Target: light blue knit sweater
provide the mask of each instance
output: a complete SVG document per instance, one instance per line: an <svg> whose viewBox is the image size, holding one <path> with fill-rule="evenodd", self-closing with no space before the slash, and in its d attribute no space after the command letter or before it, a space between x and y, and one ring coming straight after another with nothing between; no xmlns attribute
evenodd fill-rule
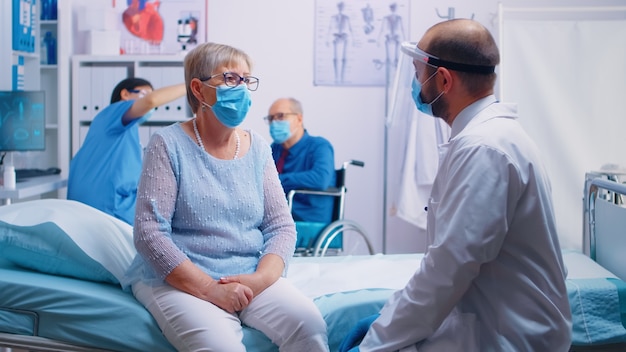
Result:
<svg viewBox="0 0 626 352"><path fill-rule="evenodd" d="M179 123L160 130L153 135L145 151L143 169L138 190L134 231L134 239L138 254L131 266L123 283L125 287L140 279L151 285L163 284L163 279L177 266L188 258L214 279L226 276L254 272L261 256L272 252L283 258L286 268L295 248L295 227L271 155L270 148L266 141L250 130L251 144L249 151L238 160L220 160L205 152L182 129Z"/></svg>

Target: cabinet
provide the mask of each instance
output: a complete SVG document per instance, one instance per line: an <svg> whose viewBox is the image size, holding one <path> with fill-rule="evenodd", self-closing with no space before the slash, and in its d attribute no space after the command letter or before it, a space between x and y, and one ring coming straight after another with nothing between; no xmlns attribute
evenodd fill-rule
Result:
<svg viewBox="0 0 626 352"><path fill-rule="evenodd" d="M70 143L69 133L70 125L70 55L72 48L68 40L62 40L71 38L71 0L57 0L57 6L58 20L41 20L38 41L38 48L42 37L47 32L51 32L56 41L56 65L40 64L39 70L40 82L40 89L44 90L46 95L46 116L47 120L46 129L47 136L45 157L44 161L38 167L44 168L51 167L60 167L63 176L67 176L69 171Z"/></svg>
<svg viewBox="0 0 626 352"><path fill-rule="evenodd" d="M71 60L72 78L71 90L72 94L72 124L71 128L72 142L72 155L76 154L83 142L92 120L100 111L110 104L111 95L114 88L121 80L130 77L139 77L148 80L155 89L184 82L183 55L136 55L106 56L74 55ZM193 115L184 96L172 102L157 108L150 119L140 126L140 138L143 145L147 143L151 134L157 129L178 121L184 121Z"/></svg>
<svg viewBox="0 0 626 352"><path fill-rule="evenodd" d="M11 156L12 161L16 168L38 168L59 167L62 171L62 175L67 176L69 165L69 106L69 61L71 44L61 38L71 38L71 0L58 0L57 5L58 20L40 20L41 8L41 0L1 0L0 5L0 52L3 58L0 62L0 90L44 90L46 98L45 104L46 132L46 151L28 152L13 152ZM14 10L19 9L22 16L29 11L24 9L31 5L31 32L34 42L31 50L14 50L13 40L16 35L14 31L15 21ZM40 48L41 36L48 31L52 32L57 39L57 65L40 65Z"/></svg>
<svg viewBox="0 0 626 352"><path fill-rule="evenodd" d="M0 52L3 56L0 60L0 90L6 91L17 90L25 90L29 91L40 90L39 45L37 45L39 38L39 15L37 4L29 0L1 0L0 5ZM12 152L7 154L4 162L13 164L18 168L33 164L37 164L45 159L44 152ZM19 44L14 43L14 38ZM45 135L48 136L48 130Z"/></svg>

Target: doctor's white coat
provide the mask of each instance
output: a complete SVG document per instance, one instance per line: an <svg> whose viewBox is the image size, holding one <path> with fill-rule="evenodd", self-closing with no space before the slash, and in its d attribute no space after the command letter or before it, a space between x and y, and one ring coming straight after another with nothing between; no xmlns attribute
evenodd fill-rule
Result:
<svg viewBox="0 0 626 352"><path fill-rule="evenodd" d="M459 114L452 125L451 141L440 148L440 164L428 205L427 232L429 246L419 269L404 288L393 295L382 309L380 317L373 323L360 346L361 351L394 351L398 350L441 351L568 351L571 339L571 316L565 282L566 274L557 236L551 197L551 186L538 149L516 120L516 106L497 103L493 95L472 104Z"/></svg>

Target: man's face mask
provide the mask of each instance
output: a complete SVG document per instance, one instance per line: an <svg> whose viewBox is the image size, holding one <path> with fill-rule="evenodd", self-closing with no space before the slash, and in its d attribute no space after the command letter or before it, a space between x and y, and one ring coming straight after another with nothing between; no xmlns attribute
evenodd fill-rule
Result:
<svg viewBox="0 0 626 352"><path fill-rule="evenodd" d="M229 87L225 85L221 85L216 87L217 100L213 106L211 106L205 102L200 102L204 105L212 109L215 115L220 122L227 127L234 128L240 125L244 120L251 105L251 99L249 91L245 84L241 84L235 87Z"/></svg>
<svg viewBox="0 0 626 352"><path fill-rule="evenodd" d="M418 110L426 114L434 117L432 110L432 104L436 102L443 94L443 91L434 99L429 103L424 103L422 100L420 95L422 90L422 85L419 81L415 75L412 82L412 97ZM426 83L438 73L434 72L424 83Z"/></svg>
<svg viewBox="0 0 626 352"><path fill-rule="evenodd" d="M280 121L276 120L270 123L270 134L273 140L277 144L281 144L288 140L291 137L290 122L289 120L284 120Z"/></svg>

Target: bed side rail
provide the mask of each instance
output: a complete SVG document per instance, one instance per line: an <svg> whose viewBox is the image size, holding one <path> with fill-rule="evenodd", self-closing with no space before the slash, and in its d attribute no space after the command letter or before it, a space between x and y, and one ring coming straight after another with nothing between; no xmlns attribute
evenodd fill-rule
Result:
<svg viewBox="0 0 626 352"><path fill-rule="evenodd" d="M70 344L38 336L27 336L0 332L0 351L11 351L15 349L28 351L32 352L37 351L46 351L55 352L59 351L76 352L113 352L109 350L98 349L91 347L84 347Z"/></svg>
<svg viewBox="0 0 626 352"><path fill-rule="evenodd" d="M589 239L590 257L604 267L612 272L623 280L626 280L626 227L626 207L623 200L626 195L626 184L600 178L596 178L591 181L587 197L589 213Z"/></svg>

